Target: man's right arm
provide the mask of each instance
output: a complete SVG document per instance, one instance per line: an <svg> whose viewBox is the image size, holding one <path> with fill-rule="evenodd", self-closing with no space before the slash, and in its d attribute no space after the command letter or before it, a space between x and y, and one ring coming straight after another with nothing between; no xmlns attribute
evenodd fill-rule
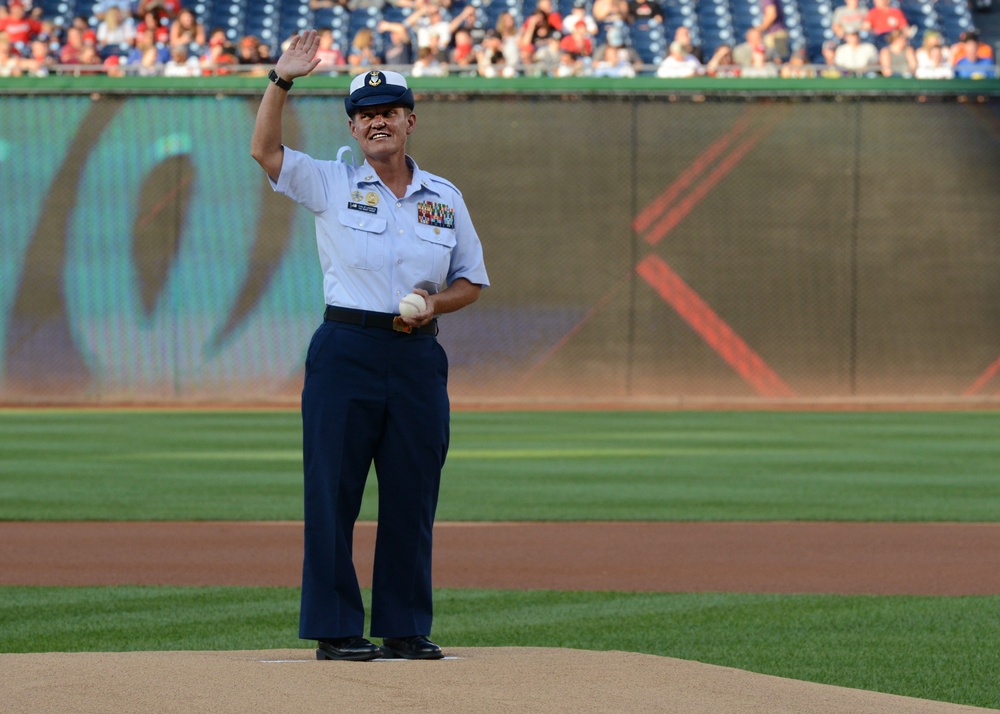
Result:
<svg viewBox="0 0 1000 714"><path fill-rule="evenodd" d="M271 83L267 88L258 110L253 135L251 141L251 155L260 165L271 179L276 182L280 174L283 157L283 147L281 141L281 115L288 92Z"/></svg>
<svg viewBox="0 0 1000 714"><path fill-rule="evenodd" d="M257 113L253 135L251 141L251 155L260 165L273 181L277 181L281 171L283 156L281 114L287 97L287 91L271 81L266 89ZM320 59L315 57L319 44L318 35L315 30L311 30L293 37L288 49L281 55L274 69L280 79L291 82L296 78L310 73L319 63Z"/></svg>

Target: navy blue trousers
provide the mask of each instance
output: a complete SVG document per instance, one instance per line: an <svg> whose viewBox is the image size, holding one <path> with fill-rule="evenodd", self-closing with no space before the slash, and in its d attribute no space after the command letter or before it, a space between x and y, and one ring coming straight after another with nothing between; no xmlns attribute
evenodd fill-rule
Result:
<svg viewBox="0 0 1000 714"><path fill-rule="evenodd" d="M370 466L374 462L378 485L378 525L374 560L370 637L402 637L430 634L432 619L432 533L442 469L448 449L450 408L447 391L447 358L436 337L325 321L313 335L307 355L302 403L305 504L305 539L299 636L304 639L325 639L363 635L365 613L352 554L353 532Z"/></svg>

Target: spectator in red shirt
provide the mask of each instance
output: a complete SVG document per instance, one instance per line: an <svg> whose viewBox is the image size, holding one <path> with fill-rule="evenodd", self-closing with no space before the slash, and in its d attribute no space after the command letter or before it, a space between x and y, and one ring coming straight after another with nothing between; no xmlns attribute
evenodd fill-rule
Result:
<svg viewBox="0 0 1000 714"><path fill-rule="evenodd" d="M59 53L59 63L66 65L76 64L80 63L80 58L82 50L84 46L83 37L83 33L79 27L71 26L66 29L66 41L62 46Z"/></svg>
<svg viewBox="0 0 1000 714"><path fill-rule="evenodd" d="M574 54L577 58L584 57L591 57L593 53L593 44L584 19L574 20L572 27L564 27L570 33L563 37L560 43L560 50L566 52Z"/></svg>
<svg viewBox="0 0 1000 714"><path fill-rule="evenodd" d="M877 40L885 40L892 31L896 29L906 30L909 26L904 14L899 8L890 6L890 0L874 0L874 6L867 12L863 25L863 29L871 32Z"/></svg>
<svg viewBox="0 0 1000 714"><path fill-rule="evenodd" d="M320 62L314 70L317 74L334 72L339 68L343 68L346 64L346 59L340 49L336 44L331 28L324 28L319 30L319 45L314 58L319 58Z"/></svg>
<svg viewBox="0 0 1000 714"><path fill-rule="evenodd" d="M472 68L476 68L475 44L471 34L466 28L460 28L455 31L453 37L454 45L449 58L451 64L463 67Z"/></svg>
<svg viewBox="0 0 1000 714"><path fill-rule="evenodd" d="M556 31L562 31L562 17L560 13L553 11L551 0L537 0L534 14L543 14L547 20L549 25ZM522 32L528 25L530 16L522 24Z"/></svg>
<svg viewBox="0 0 1000 714"><path fill-rule="evenodd" d="M34 37L42 31L42 23L36 19L27 16L24 6L19 2L11 2L8 7L9 15L0 19L0 32L6 32L8 40L16 48L27 48Z"/></svg>

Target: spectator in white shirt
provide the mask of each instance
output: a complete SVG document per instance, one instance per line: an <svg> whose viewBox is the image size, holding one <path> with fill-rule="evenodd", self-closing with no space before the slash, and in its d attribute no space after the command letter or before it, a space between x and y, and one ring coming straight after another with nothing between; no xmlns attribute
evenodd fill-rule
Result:
<svg viewBox="0 0 1000 714"><path fill-rule="evenodd" d="M868 42L862 42L858 33L854 32L845 34L845 42L836 48L834 55L834 64L840 69L845 71L862 73L875 70L879 62L879 53L873 44Z"/></svg>
<svg viewBox="0 0 1000 714"><path fill-rule="evenodd" d="M682 42L674 41L670 46L668 54L657 68L657 76L663 78L681 78L697 76L703 73L703 65L691 54L687 53L686 48Z"/></svg>

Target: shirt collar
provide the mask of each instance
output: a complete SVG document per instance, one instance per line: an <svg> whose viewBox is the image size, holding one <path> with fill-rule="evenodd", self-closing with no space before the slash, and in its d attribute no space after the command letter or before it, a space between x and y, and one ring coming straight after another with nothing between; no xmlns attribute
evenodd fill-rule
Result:
<svg viewBox="0 0 1000 714"><path fill-rule="evenodd" d="M414 174L406 193L406 197L419 191L424 190L439 194L431 180L431 175L420 169L411 156L406 155L406 162ZM381 183L379 176L367 160L357 169L357 186L373 183Z"/></svg>

